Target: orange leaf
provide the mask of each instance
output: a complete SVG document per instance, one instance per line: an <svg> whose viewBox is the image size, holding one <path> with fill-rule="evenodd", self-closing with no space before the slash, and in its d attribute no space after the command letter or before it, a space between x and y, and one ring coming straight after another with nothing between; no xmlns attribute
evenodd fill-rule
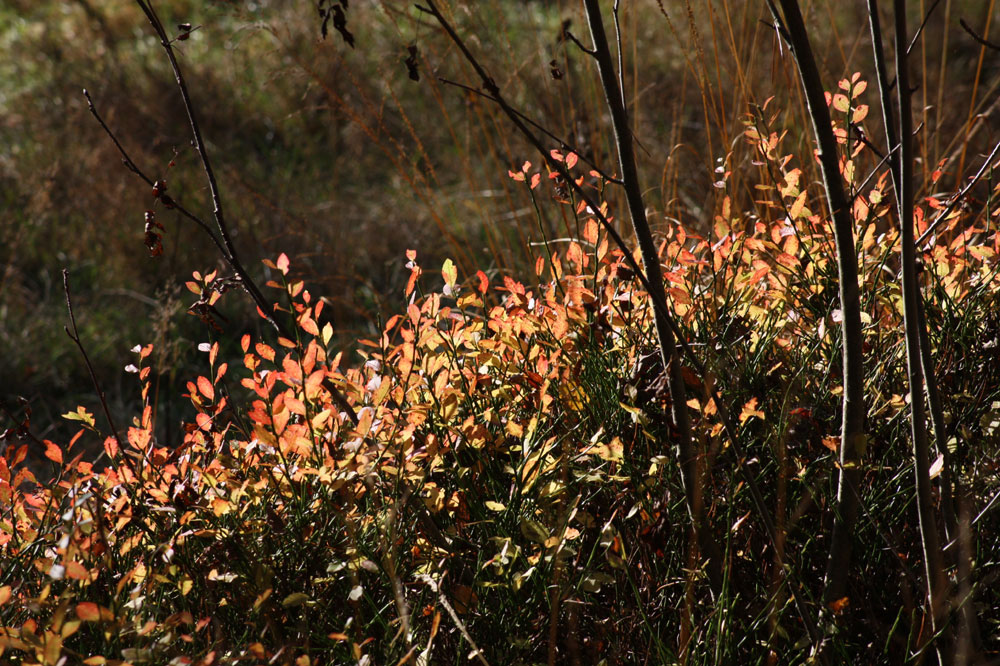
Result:
<svg viewBox="0 0 1000 666"><path fill-rule="evenodd" d="M291 415L290 411L286 409L282 409L282 410L272 415L275 433L279 435L283 432Z"/></svg>
<svg viewBox="0 0 1000 666"><path fill-rule="evenodd" d="M196 421L199 428L205 431L210 430L211 426L211 418L208 414L202 413L198 413L196 416Z"/></svg>
<svg viewBox="0 0 1000 666"><path fill-rule="evenodd" d="M799 264L799 260L795 257L789 254L783 252L776 257L776 261L780 264L789 268L795 268Z"/></svg>
<svg viewBox="0 0 1000 666"><path fill-rule="evenodd" d="M673 301L680 304L689 305L692 303L690 296L683 290L679 288L671 288L667 290Z"/></svg>
<svg viewBox="0 0 1000 666"><path fill-rule="evenodd" d="M119 452L119 449L117 441L114 437L107 437L104 442L104 448L106 453L112 460L116 458Z"/></svg>
<svg viewBox="0 0 1000 666"><path fill-rule="evenodd" d="M317 325L314 320L310 317L304 316L300 322L300 326L303 330L311 335L315 336L319 336L319 329Z"/></svg>
<svg viewBox="0 0 1000 666"><path fill-rule="evenodd" d="M285 253L281 253L278 258L276 264L276 268L281 271L283 275L287 275L289 268L289 259Z"/></svg>
<svg viewBox="0 0 1000 666"><path fill-rule="evenodd" d="M84 580L88 579L90 574L87 568L76 561L70 561L66 563L66 573L69 578L79 580Z"/></svg>
<svg viewBox="0 0 1000 666"><path fill-rule="evenodd" d="M750 279L749 284L752 285L756 284L767 275L770 271L770 266L766 264L756 269Z"/></svg>
<svg viewBox="0 0 1000 666"><path fill-rule="evenodd" d="M94 622L99 621L101 616L99 606L92 602L82 602L76 606L76 614L79 619L83 621Z"/></svg>
<svg viewBox="0 0 1000 666"><path fill-rule="evenodd" d="M846 596L839 599L829 602L828 606L834 614L839 614L845 610L849 605L849 597Z"/></svg>
<svg viewBox="0 0 1000 666"><path fill-rule="evenodd" d="M749 418L754 417L764 420L766 415L761 411L757 409L759 399L755 396L745 404L741 411L739 418L741 424L748 420Z"/></svg>
<svg viewBox="0 0 1000 666"><path fill-rule="evenodd" d="M142 451L146 449L151 439L151 431L146 429L130 427L127 435L129 443L138 450Z"/></svg>
<svg viewBox="0 0 1000 666"><path fill-rule="evenodd" d="M63 462L62 452L58 445L46 439L44 443L46 448L45 455L47 458L59 464Z"/></svg>
<svg viewBox="0 0 1000 666"><path fill-rule="evenodd" d="M210 380L203 376L199 376L197 379L197 385L199 390L208 400L213 401L214 399L214 388Z"/></svg>

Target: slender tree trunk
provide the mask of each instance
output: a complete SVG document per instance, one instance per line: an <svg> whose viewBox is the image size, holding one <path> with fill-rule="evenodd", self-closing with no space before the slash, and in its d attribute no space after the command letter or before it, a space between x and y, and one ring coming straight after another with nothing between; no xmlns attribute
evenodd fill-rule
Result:
<svg viewBox="0 0 1000 666"><path fill-rule="evenodd" d="M850 205L841 180L836 139L833 134L824 90L797 0L780 0L784 21L778 16L776 8L769 2L776 21L782 26L797 64L815 135L828 203L833 220L838 259L839 293L842 315L843 397L841 438L839 456L840 463L835 520L831 539L824 591L824 598L828 603L846 596L846 584L850 567L852 541L860 503L859 484L861 476L860 464L866 447L861 312L856 251L854 241L854 227Z"/></svg>
<svg viewBox="0 0 1000 666"><path fill-rule="evenodd" d="M900 117L898 126L894 119L891 95L883 47L877 0L868 0L869 23L888 148L893 151L890 157L891 173L897 198L897 209L901 227L902 259L902 291L904 298L904 324L907 349L907 362L911 399L911 430L913 439L917 501L925 566L931 634L936 633L944 606L943 594L945 586L943 560L934 515L929 471L930 451L923 392L926 387L938 447L945 458L941 486L942 504L945 514L946 533L954 534L956 522L952 499L951 460L947 445L943 411L933 377L934 368L916 271L916 245L913 224L913 195L912 174L913 164L911 95L905 45L906 41L905 1L894 0L895 50L897 77L896 88ZM967 627L975 623L975 618L965 617ZM963 615L967 615L969 607L963 607Z"/></svg>
<svg viewBox="0 0 1000 666"><path fill-rule="evenodd" d="M919 290L916 273L916 253L913 213L913 187L912 180L913 158L911 95L906 50L907 40L906 33L905 0L894 0L896 76L896 86L899 109L899 178L897 197L900 219L902 252L901 271L908 378L911 398L910 402L917 506L924 558L927 592L927 601L931 638L936 634L943 605L940 597L944 584L943 561L934 513L930 475L930 455L923 394L924 380L920 350L921 341L919 331L920 316L918 308ZM937 660L941 663L941 651Z"/></svg>
<svg viewBox="0 0 1000 666"><path fill-rule="evenodd" d="M957 523L953 499L958 489L953 476L953 463L947 443L947 431L940 397L934 378L934 367L922 296L918 291L917 297L918 325L921 363L937 448L945 460L941 474L941 487L942 507L945 519L945 534L947 539L954 533ZM892 105L891 88L886 66L877 0L868 0L868 10L873 52L888 149L890 169L895 193L901 192L900 156L897 137L895 116Z"/></svg>
<svg viewBox="0 0 1000 666"><path fill-rule="evenodd" d="M651 289L658 291L650 297L663 299L665 293L660 260L647 218L635 158L627 111L606 34L598 0L583 0L593 42L591 54L597 62L603 89L611 116L619 159L619 166L633 228L639 246L645 273ZM677 434L677 454L681 468L687 506L695 535L703 556L708 557L708 570L713 590L717 592L721 589L722 575L720 551L704 521L702 486L704 477L703 458L694 444L681 369L682 365L677 342L663 311L656 307L654 320L663 365L667 373L672 415Z"/></svg>

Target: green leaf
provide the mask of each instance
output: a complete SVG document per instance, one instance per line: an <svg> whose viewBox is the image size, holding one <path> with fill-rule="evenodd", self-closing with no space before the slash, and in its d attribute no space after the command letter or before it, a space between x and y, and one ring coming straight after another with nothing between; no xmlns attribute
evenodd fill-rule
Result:
<svg viewBox="0 0 1000 666"><path fill-rule="evenodd" d="M310 596L304 593L299 592L287 595L282 602L282 606L286 608L299 606L310 600Z"/></svg>

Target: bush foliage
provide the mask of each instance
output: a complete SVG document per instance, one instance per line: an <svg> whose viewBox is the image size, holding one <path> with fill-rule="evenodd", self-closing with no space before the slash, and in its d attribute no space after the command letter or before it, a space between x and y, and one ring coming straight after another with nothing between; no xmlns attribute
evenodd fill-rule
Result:
<svg viewBox="0 0 1000 666"><path fill-rule="evenodd" d="M394 313L349 355L338 350L325 299L314 294L286 253L264 262L276 318L292 337L233 332L207 308L201 373L186 383L193 417L174 440L160 435L152 344L138 345L128 370L137 378L141 409L126 429L109 433L84 405L63 416L81 429L66 444L34 436L27 411L14 418L5 436L28 443L6 447L0 467L0 656L34 664L417 664L800 663L816 657L798 599L824 627L836 662L909 663L926 645L920 541L912 485L898 227L888 170L857 128L869 122L867 82L855 73L827 95L837 135L841 176L852 201L863 308L867 436L850 594L827 605L818 584L826 567L836 487L842 391L836 247L813 155L786 128L796 120L769 100L741 117L741 137L718 163L711 223L696 226L671 219L658 239L669 302L688 350L682 369L693 431L704 460L703 496L707 527L722 546L724 585L715 591L690 526L664 369L656 349L651 299L592 211L552 169L526 161L508 171L509 183L534 204L540 236L533 271L510 276L488 268L463 276L452 259L425 275L414 249L397 259L408 281ZM946 549L953 588L945 633L954 631L962 604L972 604L981 619L981 653L999 650L1000 598L993 587L1000 521L995 510L1000 432L1000 260L992 181L985 182L986 204L955 206L949 194L925 194L915 211L922 292L945 412L959 526ZM613 220L612 182L567 148L552 144L552 154ZM195 272L187 288L214 309L224 289L222 275ZM758 487L769 512L766 521L749 494ZM735 416L736 432L727 432L720 406ZM45 465L28 465L30 449L43 454ZM930 472L940 478L944 450ZM928 188L948 174L932 171Z"/></svg>

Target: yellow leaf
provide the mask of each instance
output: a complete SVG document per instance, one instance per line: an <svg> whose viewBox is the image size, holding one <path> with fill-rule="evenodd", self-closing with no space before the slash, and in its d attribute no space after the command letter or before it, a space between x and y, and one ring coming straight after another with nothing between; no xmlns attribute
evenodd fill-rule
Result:
<svg viewBox="0 0 1000 666"><path fill-rule="evenodd" d="M789 215L794 220L802 216L803 210L805 206L806 192L802 191L798 196L795 201L789 209Z"/></svg>
<svg viewBox="0 0 1000 666"><path fill-rule="evenodd" d="M451 259L446 259L443 264L442 269L442 277L444 278L445 284L449 287L453 287L457 280L457 269Z"/></svg>

